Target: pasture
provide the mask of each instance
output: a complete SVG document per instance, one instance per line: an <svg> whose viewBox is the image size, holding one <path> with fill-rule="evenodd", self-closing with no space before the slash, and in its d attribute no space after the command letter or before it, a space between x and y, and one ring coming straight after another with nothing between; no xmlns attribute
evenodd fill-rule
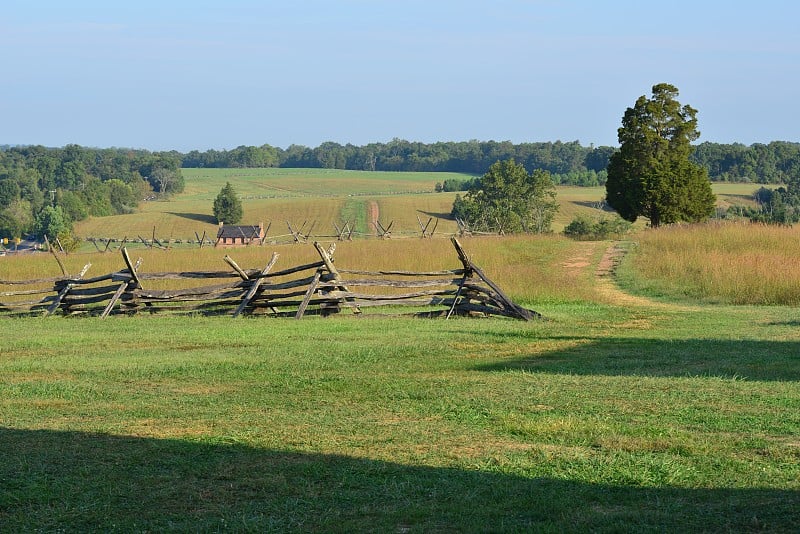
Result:
<svg viewBox="0 0 800 534"><path fill-rule="evenodd" d="M453 173L425 173L350 171L323 169L183 169L186 185L184 193L169 199L141 203L138 213L90 219L75 224L77 236L122 239L152 238L154 230L159 240L196 240L196 235L215 236L217 228L212 212L213 200L228 180L232 183L243 202L244 216L242 224L272 224L267 236L289 236L288 223L296 230L305 223L305 231L317 236L332 236L346 222L354 228L356 237L376 236L375 216L385 226L392 225L393 238L420 236L420 220L424 225L431 217L438 220L436 232L440 235L453 235L459 228L449 216L456 193L434 193L435 184L449 178L466 180L473 176ZM599 209L605 194L605 187L582 187L558 186L557 191L560 209L554 221L553 230L558 233L579 214L595 217L611 215ZM756 184L726 184L713 185L720 207L725 208L733 204L751 205ZM83 245L83 251L96 250L89 243Z"/></svg>
<svg viewBox="0 0 800 534"><path fill-rule="evenodd" d="M92 218L76 224L75 231L81 237L125 238L151 237L154 229L159 239L195 240L195 234L216 235L216 226L212 213L213 200L228 180L242 199L244 212L243 224L273 223L269 235L283 235L287 233L287 221L297 228L307 221L306 231L316 221L314 235L331 235L337 233L333 224L352 223L360 234L376 235L371 212L377 207L377 217L385 227L393 222L392 232L395 237L418 235L420 231L418 219L426 223L430 217L439 219L437 233L451 235L457 231L457 224L449 218L455 193L434 193L435 184L449 178L467 179L473 176L450 173L418 173L351 171L320 169L183 169L186 182L185 192L170 199L143 203L137 213L110 217ZM552 228L558 232L579 213L601 215L597 207L605 194L604 188L558 187L558 198L561 208Z"/></svg>
<svg viewBox="0 0 800 534"><path fill-rule="evenodd" d="M795 532L800 530L800 319L793 275L798 229L714 224L638 232L623 246L628 252L614 270L611 242L576 242L557 235L471 238L462 241L472 260L515 300L543 314L548 320L525 323L505 319L311 318L300 320L218 317L0 318L0 450L0 531L205 531L558 532L737 531ZM337 266L436 270L459 266L447 242L439 239L359 240L337 244ZM276 250L287 264L307 262L316 254L310 245L263 246L238 249L136 249L144 271L223 268L221 257L228 252L245 268L260 268ZM308 196L294 193L251 201L285 207L287 216L309 201L334 216L355 200L373 200L399 221L404 204L427 213L448 210L446 194L418 193L392 185L381 193ZM205 194L188 186L186 196L146 206L140 217L160 216L176 230L179 219L198 224L227 177L208 174ZM59 275L54 258L43 254L0 258L0 280ZM121 268L119 254L80 253L61 258L72 273L88 262L99 272ZM602 189L558 190L563 211L593 210ZM716 292L722 278L735 280L737 293ZM766 276L780 267L786 276ZM140 232L152 233L152 219ZM772 298L761 299L765 285Z"/></svg>

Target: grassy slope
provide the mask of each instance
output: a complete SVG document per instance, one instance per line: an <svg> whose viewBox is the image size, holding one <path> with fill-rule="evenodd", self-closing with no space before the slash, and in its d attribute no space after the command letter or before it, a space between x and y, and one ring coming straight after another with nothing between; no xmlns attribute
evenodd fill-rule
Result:
<svg viewBox="0 0 800 534"><path fill-rule="evenodd" d="M554 530L792 530L800 526L800 409L799 312L795 309L632 310L598 305L554 305L543 308L551 322L376 320L275 321L186 318L157 319L73 320L67 332L63 320L0 321L4 330L30 329L38 335L7 339L0 363L0 447L0 522L11 530L42 529L137 530L243 528L317 530L517 530L534 528Z"/></svg>
<svg viewBox="0 0 800 534"><path fill-rule="evenodd" d="M609 298L592 275L606 243L577 243L556 237L470 240L464 244L477 263L503 287L551 319L530 324L503 320L313 319L304 321L218 318L0 319L2 331L36 335L6 335L0 357L0 522L4 530L191 530L454 531L643 531L798 530L800 524L800 312L797 308L774 307L686 306ZM337 251L337 264L377 265L389 259L431 269L454 255L440 246L420 249L421 240L343 243ZM199 268L219 251L152 253L142 265L192 259ZM250 249L235 252L240 265L263 260L264 250ZM289 264L308 252L310 246L280 249ZM71 255L69 262L103 261L116 255Z"/></svg>

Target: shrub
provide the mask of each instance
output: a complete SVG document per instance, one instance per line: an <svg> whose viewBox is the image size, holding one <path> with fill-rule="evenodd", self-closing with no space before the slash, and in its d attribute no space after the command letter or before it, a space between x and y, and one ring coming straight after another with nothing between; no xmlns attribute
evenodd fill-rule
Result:
<svg viewBox="0 0 800 534"><path fill-rule="evenodd" d="M603 216L596 220L593 220L584 215L578 215L564 228L564 234L569 237L585 240L603 240L613 238L618 238L626 234L631 229L631 223L622 219L618 215L611 218Z"/></svg>

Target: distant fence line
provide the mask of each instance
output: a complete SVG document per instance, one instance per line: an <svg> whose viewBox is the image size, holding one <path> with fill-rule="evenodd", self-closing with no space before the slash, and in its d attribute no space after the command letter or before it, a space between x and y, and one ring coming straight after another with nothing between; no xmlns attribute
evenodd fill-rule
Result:
<svg viewBox="0 0 800 534"><path fill-rule="evenodd" d="M304 221L300 226L285 220L287 233L268 234L273 225L272 220L265 228L264 237L253 239L249 246L257 246L299 243L307 243L316 239L333 239L339 241L351 241L355 239L385 239L452 237L506 235L503 227L498 223L497 228L490 231L473 231L467 223L460 219L455 219L458 229L455 233L437 232L441 218L431 216L425 221L417 216L419 230L409 231L394 231L394 220L385 225L379 219L371 222L375 232L365 232L356 230L354 221L332 222L334 232L328 233L314 232L318 229L317 222ZM106 252L119 250L127 244L141 244L149 248L169 249L174 244L180 245L215 246L217 236L210 236L205 230L202 235L195 231L195 239L172 238L157 238L155 226L150 237L144 237L139 234L122 238L112 237L86 237L85 240L92 243L99 252Z"/></svg>
<svg viewBox="0 0 800 534"><path fill-rule="evenodd" d="M414 308L411 314L418 316L502 316L525 320L540 318L540 314L516 304L471 261L456 238L450 238L463 268L432 272L347 270L334 267L335 242L326 250L318 241L313 244L320 256L320 261L273 271L279 256L276 252L263 269L241 269L228 254L223 259L233 270L219 271L140 273L141 259L132 263L126 247L120 249L126 267L119 271L90 278L85 277L92 264L87 264L78 275L69 276L59 260L64 277L18 281L0 280L0 315L90 315L104 318L114 314L161 313L223 315L259 315L301 318L307 315L334 315L346 310L358 316L373 308ZM151 284L156 286L173 285L170 289L148 289ZM208 282L194 287L198 280Z"/></svg>

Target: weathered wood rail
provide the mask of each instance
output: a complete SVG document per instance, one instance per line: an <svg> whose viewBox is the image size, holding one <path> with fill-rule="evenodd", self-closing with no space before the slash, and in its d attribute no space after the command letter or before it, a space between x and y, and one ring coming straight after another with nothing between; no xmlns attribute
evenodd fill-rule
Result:
<svg viewBox="0 0 800 534"><path fill-rule="evenodd" d="M218 315L229 314L235 317L243 314L301 318L307 315L330 315L348 311L353 314L367 314L364 310L387 306L395 314L401 308L412 309L405 312L426 317L461 315L503 316L524 320L540 318L540 314L516 304L472 262L456 238L451 238L462 267L457 269L429 272L417 272L393 270L369 271L338 268L334 265L335 242L326 249L318 242L313 243L320 256L319 261L274 271L279 255L275 252L263 269L242 269L228 255L223 259L233 270L227 271L146 273L139 271L141 259L133 264L125 247L121 251L126 267L120 271L90 278L84 277L91 265L86 265L79 275L26 281L0 281L0 315L95 315L105 318L112 314L161 313Z"/></svg>

